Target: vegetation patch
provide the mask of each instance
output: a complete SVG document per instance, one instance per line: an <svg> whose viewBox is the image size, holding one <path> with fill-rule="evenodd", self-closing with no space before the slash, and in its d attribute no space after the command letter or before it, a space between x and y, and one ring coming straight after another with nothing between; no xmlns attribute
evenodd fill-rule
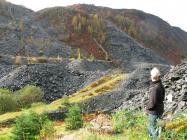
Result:
<svg viewBox="0 0 187 140"><path fill-rule="evenodd" d="M75 130L81 128L83 126L83 122L81 112L81 110L78 105L74 105L74 106L69 107L68 112L66 115L65 123L66 125L66 129L69 130Z"/></svg>
<svg viewBox="0 0 187 140"><path fill-rule="evenodd" d="M15 111L16 109L16 102L13 96L12 97L13 93L13 92L7 89L0 89L0 114L2 114L8 111Z"/></svg>
<svg viewBox="0 0 187 140"><path fill-rule="evenodd" d="M36 102L40 102L42 99L44 95L44 92L38 87L30 85L28 85L23 88L19 90L15 93L16 99L16 101L19 107L22 108L31 107L31 104Z"/></svg>
<svg viewBox="0 0 187 140"><path fill-rule="evenodd" d="M26 112L20 116L16 119L16 123L13 127L11 133L12 131L12 139L17 140L28 140L43 139L47 139L53 136L55 132L54 127L52 122L48 119L47 114L45 114L39 115L33 112Z"/></svg>

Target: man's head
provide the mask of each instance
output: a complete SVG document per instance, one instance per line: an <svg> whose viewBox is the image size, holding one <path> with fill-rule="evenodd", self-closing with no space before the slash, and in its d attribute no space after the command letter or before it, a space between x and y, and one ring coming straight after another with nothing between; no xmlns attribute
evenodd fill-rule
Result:
<svg viewBox="0 0 187 140"><path fill-rule="evenodd" d="M152 81L156 81L160 80L160 70L156 67L155 67L151 70L150 75L151 73L151 79Z"/></svg>

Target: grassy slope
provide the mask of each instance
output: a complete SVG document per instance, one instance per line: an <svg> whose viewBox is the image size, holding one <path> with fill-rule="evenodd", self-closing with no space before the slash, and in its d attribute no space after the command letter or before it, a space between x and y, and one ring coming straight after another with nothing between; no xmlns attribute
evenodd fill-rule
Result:
<svg viewBox="0 0 187 140"><path fill-rule="evenodd" d="M125 78L125 75L121 73L117 73L119 74L115 74L107 76L102 77L102 78L81 90L77 92L70 96L69 97L69 102L72 103L76 103L80 102L84 100L87 100L94 97L94 96L98 96L114 89L119 83L119 82ZM25 109L28 110L30 110L31 109L39 114L46 111L48 112L56 110L60 107L61 107L62 101L64 100L63 98L58 100L57 100L48 105L44 104L39 104L34 106L29 109ZM5 122L9 120L13 120L17 117L21 115L22 112L20 111L16 112L11 112L0 115L0 122Z"/></svg>

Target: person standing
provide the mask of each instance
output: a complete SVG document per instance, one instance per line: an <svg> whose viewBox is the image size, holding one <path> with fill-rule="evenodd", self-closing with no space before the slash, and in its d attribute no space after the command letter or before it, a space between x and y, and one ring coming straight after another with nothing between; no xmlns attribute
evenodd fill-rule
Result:
<svg viewBox="0 0 187 140"><path fill-rule="evenodd" d="M150 87L150 93L148 103L146 107L146 113L148 114L149 118L149 135L155 140L158 138L158 134L157 123L158 119L163 115L164 111L164 104L163 102L165 98L165 89L161 81L161 75L159 69L155 67L155 68L152 69L150 73L151 75L151 79L152 83Z"/></svg>

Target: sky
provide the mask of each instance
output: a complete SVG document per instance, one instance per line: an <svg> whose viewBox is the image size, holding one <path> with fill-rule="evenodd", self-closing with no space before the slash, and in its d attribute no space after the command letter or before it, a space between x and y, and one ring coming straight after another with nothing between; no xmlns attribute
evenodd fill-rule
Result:
<svg viewBox="0 0 187 140"><path fill-rule="evenodd" d="M59 6L64 6L76 4L93 4L97 6L103 6L118 9L136 9L141 10L148 13L153 14L161 18L170 24L170 25L179 27L184 30L187 31L187 0L6 0L8 1L15 4L22 5L26 7L35 11L37 11L48 7Z"/></svg>

